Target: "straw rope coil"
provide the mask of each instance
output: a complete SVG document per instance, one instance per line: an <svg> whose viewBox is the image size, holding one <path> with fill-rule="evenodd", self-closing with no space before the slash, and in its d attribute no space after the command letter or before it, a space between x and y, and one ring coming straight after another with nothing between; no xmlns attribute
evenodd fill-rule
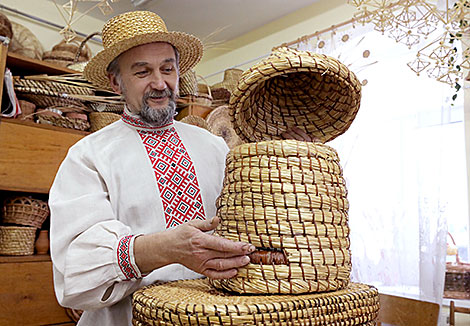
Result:
<svg viewBox="0 0 470 326"><path fill-rule="evenodd" d="M0 255L13 255L17 256L26 255L34 255L34 247L36 231L36 227L18 226L0 226Z"/></svg>
<svg viewBox="0 0 470 326"><path fill-rule="evenodd" d="M255 295L247 296L230 294L214 290L206 279L186 280L148 286L135 292L133 296L133 326L160 325L290 325L374 325L377 317L379 308L378 291L374 287L358 283L352 283L345 289L331 293L295 295Z"/></svg>
<svg viewBox="0 0 470 326"><path fill-rule="evenodd" d="M8 223L29 226L40 228L49 215L49 208L47 202L29 197L22 196L18 197L12 197L4 199L3 212L3 217L2 219L3 223Z"/></svg>
<svg viewBox="0 0 470 326"><path fill-rule="evenodd" d="M245 71L240 78L237 88L233 93L230 102L232 119L235 130L244 141L254 142L272 139L282 139L281 134L289 128L296 126L302 129L308 134L318 139L322 142L327 142L342 134L347 130L354 119L360 106L361 84L355 75L344 64L333 58L323 55L286 48L279 48L273 52L271 56Z"/></svg>
<svg viewBox="0 0 470 326"><path fill-rule="evenodd" d="M44 124L49 124L60 127L84 131L88 130L90 127L90 123L86 120L78 118L72 118L60 116L52 116L37 114L37 122Z"/></svg>
<svg viewBox="0 0 470 326"><path fill-rule="evenodd" d="M338 290L348 285L351 266L348 218L348 207L347 192L338 155L335 150L325 144L303 142L292 140L273 140L239 145L231 150L227 156L224 182L222 191L216 202L217 214L221 221L216 231L217 235L230 240L248 242L258 248L250 257L250 263L240 269L236 277L223 280L210 280L211 284L217 288L240 293L296 293L317 292Z"/></svg>

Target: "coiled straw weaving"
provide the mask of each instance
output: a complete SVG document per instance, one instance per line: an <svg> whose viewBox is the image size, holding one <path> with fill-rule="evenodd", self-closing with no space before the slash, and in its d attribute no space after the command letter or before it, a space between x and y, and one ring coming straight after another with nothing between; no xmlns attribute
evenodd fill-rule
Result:
<svg viewBox="0 0 470 326"><path fill-rule="evenodd" d="M329 141L345 132L353 121L360 106L361 84L355 75L343 64L334 58L305 51L299 51L288 48L278 48L269 57L245 71L240 78L236 89L232 94L230 101L232 120L235 130L242 140L246 142L255 142L270 139L281 139L281 134L291 127L296 126L323 142Z"/></svg>
<svg viewBox="0 0 470 326"><path fill-rule="evenodd" d="M348 285L351 267L348 219L348 207L347 192L337 152L327 145L293 140L274 140L244 144L234 148L227 156L224 187L217 201L217 214L221 221L216 234L228 239L252 243L258 250L250 256L250 264L240 269L236 277L223 280L210 280L216 288L241 293L301 293L339 290Z"/></svg>
<svg viewBox="0 0 470 326"><path fill-rule="evenodd" d="M378 292L374 287L358 283L352 283L345 289L334 292L318 294L290 295L253 295L247 296L231 294L217 291L212 288L206 279L173 282L157 285L152 285L136 291L133 296L133 326L156 325L285 325L375 325L375 320L379 309Z"/></svg>

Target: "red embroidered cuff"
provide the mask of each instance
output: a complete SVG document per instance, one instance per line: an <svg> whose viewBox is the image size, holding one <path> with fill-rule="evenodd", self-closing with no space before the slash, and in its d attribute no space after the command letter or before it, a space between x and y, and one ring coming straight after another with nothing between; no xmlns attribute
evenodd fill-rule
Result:
<svg viewBox="0 0 470 326"><path fill-rule="evenodd" d="M139 270L134 261L133 248L134 242L136 235L128 235L130 236L125 236L120 239L118 244L117 251L117 261L120 268L126 280L142 278L142 276Z"/></svg>

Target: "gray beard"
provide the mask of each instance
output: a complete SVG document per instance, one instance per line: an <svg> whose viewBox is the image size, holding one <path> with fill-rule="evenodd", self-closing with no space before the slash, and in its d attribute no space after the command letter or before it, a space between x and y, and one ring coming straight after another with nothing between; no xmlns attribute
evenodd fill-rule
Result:
<svg viewBox="0 0 470 326"><path fill-rule="evenodd" d="M143 121L155 127L159 127L170 124L173 120L176 113L176 104L174 100L170 99L168 106L164 108L154 109L148 106L144 99L141 110L137 116Z"/></svg>

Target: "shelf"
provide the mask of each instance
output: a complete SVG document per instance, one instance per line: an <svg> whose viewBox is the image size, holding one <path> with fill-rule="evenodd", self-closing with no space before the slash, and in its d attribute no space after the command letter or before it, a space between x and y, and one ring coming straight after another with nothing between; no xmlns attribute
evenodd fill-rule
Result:
<svg viewBox="0 0 470 326"><path fill-rule="evenodd" d="M34 59L29 58L21 55L9 52L7 55L6 63L6 67L9 68L13 75L25 75L46 74L50 75L71 74L81 73L80 72L40 60Z"/></svg>
<svg viewBox="0 0 470 326"><path fill-rule="evenodd" d="M50 256L46 254L47 255L38 255L18 256L0 256L0 264L5 263L16 263L37 262L46 262L51 261L51 257Z"/></svg>
<svg viewBox="0 0 470 326"><path fill-rule="evenodd" d="M44 194L48 193L54 179L57 171L69 148L69 147L89 133L75 130L21 121L16 119L4 119L0 120L0 190L27 192Z"/></svg>

